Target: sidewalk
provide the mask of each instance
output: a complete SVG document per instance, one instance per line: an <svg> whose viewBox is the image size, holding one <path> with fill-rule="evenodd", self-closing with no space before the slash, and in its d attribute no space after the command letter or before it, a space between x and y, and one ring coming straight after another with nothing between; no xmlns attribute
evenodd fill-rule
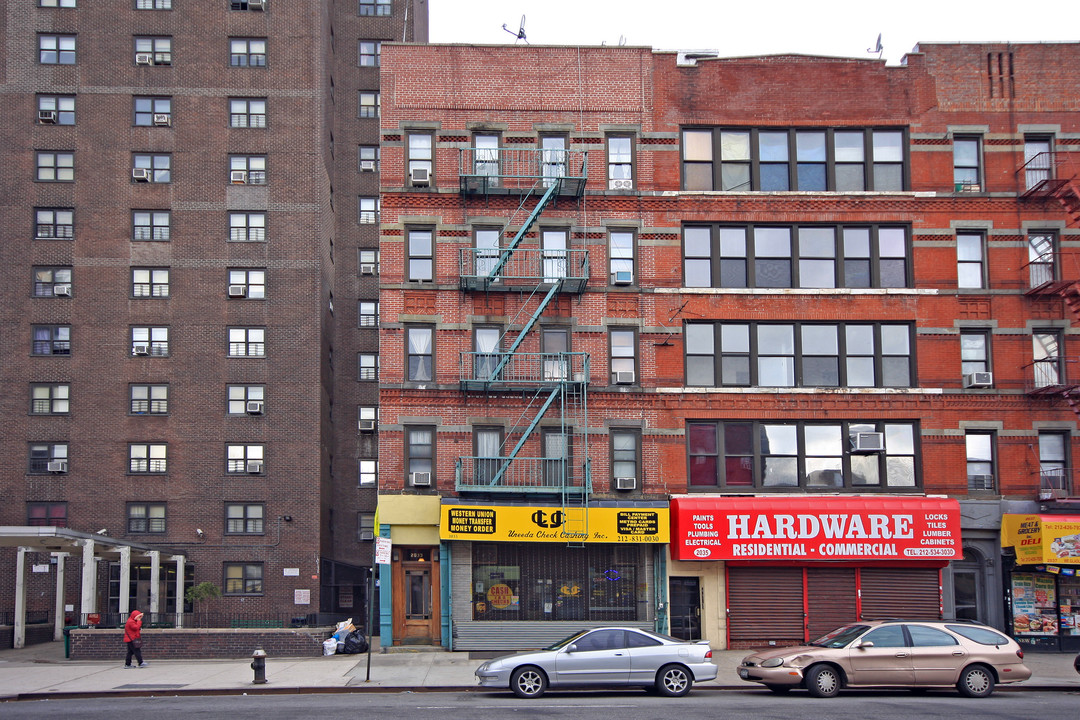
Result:
<svg viewBox="0 0 1080 720"><path fill-rule="evenodd" d="M104 695L203 695L212 694L383 691L459 691L478 690L472 673L484 660L470 657L469 652L447 652L429 648L408 650L396 647L385 653L373 649L368 681L368 655L339 655L315 658L266 658L267 684L255 685L249 659L219 660L169 660L147 655L148 669L123 669L123 653L118 649L116 661L66 661L62 642L53 642L17 650L0 650L0 700L39 699L46 697L90 697ZM1006 690L1080 690L1080 675L1073 670L1071 654L1027 654L1024 662L1033 670L1033 678L1020 684L1002 686ZM694 686L701 690L750 689L760 686L738 680L735 669L748 651L714 651L713 658L719 669L718 679Z"/></svg>

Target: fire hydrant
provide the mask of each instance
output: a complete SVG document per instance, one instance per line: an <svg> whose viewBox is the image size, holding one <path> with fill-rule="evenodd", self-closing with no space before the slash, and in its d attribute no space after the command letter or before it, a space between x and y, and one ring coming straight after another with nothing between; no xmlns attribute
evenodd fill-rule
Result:
<svg viewBox="0 0 1080 720"><path fill-rule="evenodd" d="M253 661L250 665L254 672L253 684L264 684L267 682L266 677L265 665L266 659L266 653L262 648L258 648L252 653Z"/></svg>

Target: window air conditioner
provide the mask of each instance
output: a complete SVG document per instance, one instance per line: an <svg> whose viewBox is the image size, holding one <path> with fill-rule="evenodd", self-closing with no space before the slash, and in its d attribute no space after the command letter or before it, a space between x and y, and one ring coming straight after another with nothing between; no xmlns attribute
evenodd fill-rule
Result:
<svg viewBox="0 0 1080 720"><path fill-rule="evenodd" d="M626 385L635 383L635 371L618 371L613 373L615 380L615 384Z"/></svg>
<svg viewBox="0 0 1080 720"><path fill-rule="evenodd" d="M228 285L228 296L231 298L241 298L246 297L247 289L245 285Z"/></svg>
<svg viewBox="0 0 1080 720"><path fill-rule="evenodd" d="M611 274L611 283L614 285L628 285L632 284L633 278L633 273L627 269L622 271L617 271Z"/></svg>
<svg viewBox="0 0 1080 720"><path fill-rule="evenodd" d="M138 65L154 65L154 60L152 53L137 53L135 56L135 63Z"/></svg>
<svg viewBox="0 0 1080 720"><path fill-rule="evenodd" d="M68 464L66 460L54 460L47 463L47 470L50 472L60 473L67 472Z"/></svg>
<svg viewBox="0 0 1080 720"><path fill-rule="evenodd" d="M375 275L375 264L371 263L365 263L360 265L360 273L363 275Z"/></svg>
<svg viewBox="0 0 1080 720"><path fill-rule="evenodd" d="M358 421L359 425L359 431L366 432L373 432L376 428L376 421L373 419L361 419Z"/></svg>
<svg viewBox="0 0 1080 720"><path fill-rule="evenodd" d="M991 474L987 474L983 475L968 475L968 485L969 489L980 490L994 490L994 476Z"/></svg>
<svg viewBox="0 0 1080 720"><path fill-rule="evenodd" d="M373 530L368 530L367 529L359 531L359 539L362 541L372 541L374 538L374 534Z"/></svg>
<svg viewBox="0 0 1080 720"><path fill-rule="evenodd" d="M152 118L154 126L171 126L171 115L164 113L155 113Z"/></svg>
<svg viewBox="0 0 1080 720"><path fill-rule="evenodd" d="M151 170L147 168L134 168L132 172L132 177L135 182L151 182L152 180Z"/></svg>
<svg viewBox="0 0 1080 720"><path fill-rule="evenodd" d="M611 179L609 182L609 189L616 190L624 189L629 190L633 190L633 181L629 179Z"/></svg>
<svg viewBox="0 0 1080 720"><path fill-rule="evenodd" d="M414 186L430 186L430 170L427 168L412 168L409 173L410 177L410 183Z"/></svg>
<svg viewBox="0 0 1080 720"><path fill-rule="evenodd" d="M263 413L263 409L264 403L261 401L248 401L246 404L246 411L248 414L257 415Z"/></svg>
<svg viewBox="0 0 1080 720"><path fill-rule="evenodd" d="M38 112L37 118L39 123L46 124L55 124L58 120L58 114L56 110L42 110Z"/></svg>
<svg viewBox="0 0 1080 720"><path fill-rule="evenodd" d="M410 481L411 485L419 487L423 486L424 487L431 485L431 472L416 472L410 474Z"/></svg>
<svg viewBox="0 0 1080 720"><path fill-rule="evenodd" d="M955 183L955 192L981 192L981 185L977 183L960 182L962 183Z"/></svg>
<svg viewBox="0 0 1080 720"><path fill-rule="evenodd" d="M150 348L149 344L145 343L135 343L132 347L132 355L141 355L145 356L150 354Z"/></svg>
<svg viewBox="0 0 1080 720"><path fill-rule="evenodd" d="M248 0L248 8L251 10L265 11L265 0Z"/></svg>
<svg viewBox="0 0 1080 720"><path fill-rule="evenodd" d="M991 387L993 384L993 376L991 372L974 372L963 375L963 387L968 388Z"/></svg>
<svg viewBox="0 0 1080 720"><path fill-rule="evenodd" d="M635 477L620 477L615 478L616 490L632 490L636 489L637 481Z"/></svg>
<svg viewBox="0 0 1080 720"><path fill-rule="evenodd" d="M375 160L360 160L360 171L375 171Z"/></svg>
<svg viewBox="0 0 1080 720"><path fill-rule="evenodd" d="M234 170L230 172L230 179L232 184L246 184L248 181L248 175L247 171L239 170Z"/></svg>
<svg viewBox="0 0 1080 720"><path fill-rule="evenodd" d="M246 469L249 474L261 474L263 470L263 462L255 460L249 460L246 464Z"/></svg>
<svg viewBox="0 0 1080 720"><path fill-rule="evenodd" d="M871 453L884 451L884 437L883 433L877 432L857 432L852 438L852 448L854 452Z"/></svg>
<svg viewBox="0 0 1080 720"><path fill-rule="evenodd" d="M54 296L59 296L70 297L72 293L72 288L71 284L59 284L53 286L53 292Z"/></svg>

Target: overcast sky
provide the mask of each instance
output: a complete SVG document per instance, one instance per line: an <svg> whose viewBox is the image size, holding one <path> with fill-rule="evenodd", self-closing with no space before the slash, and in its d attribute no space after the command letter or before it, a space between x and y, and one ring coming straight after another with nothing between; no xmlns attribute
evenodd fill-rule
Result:
<svg viewBox="0 0 1080 720"><path fill-rule="evenodd" d="M786 53L868 58L880 32L887 63L896 65L919 41L1003 41L1026 42L1080 41L1080 28L1066 16L1065 5L1039 7L1018 5L1000 0L983 0L975 4L937 0L806 0L594 0L429 0L431 43L514 44L521 19L525 15L525 31L529 44L642 45L658 49L716 49L724 57ZM503 31L504 23L514 34Z"/></svg>

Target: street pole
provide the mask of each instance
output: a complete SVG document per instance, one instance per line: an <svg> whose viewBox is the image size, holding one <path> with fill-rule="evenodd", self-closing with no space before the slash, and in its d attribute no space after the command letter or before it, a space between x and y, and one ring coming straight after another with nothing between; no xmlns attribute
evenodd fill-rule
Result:
<svg viewBox="0 0 1080 720"><path fill-rule="evenodd" d="M370 682L371 656L373 635L372 635L375 618L375 600L374 596L375 586L375 565L373 561L369 571L370 578L369 581L368 604L368 610L369 614L368 623L368 638L367 661L366 682Z"/></svg>

